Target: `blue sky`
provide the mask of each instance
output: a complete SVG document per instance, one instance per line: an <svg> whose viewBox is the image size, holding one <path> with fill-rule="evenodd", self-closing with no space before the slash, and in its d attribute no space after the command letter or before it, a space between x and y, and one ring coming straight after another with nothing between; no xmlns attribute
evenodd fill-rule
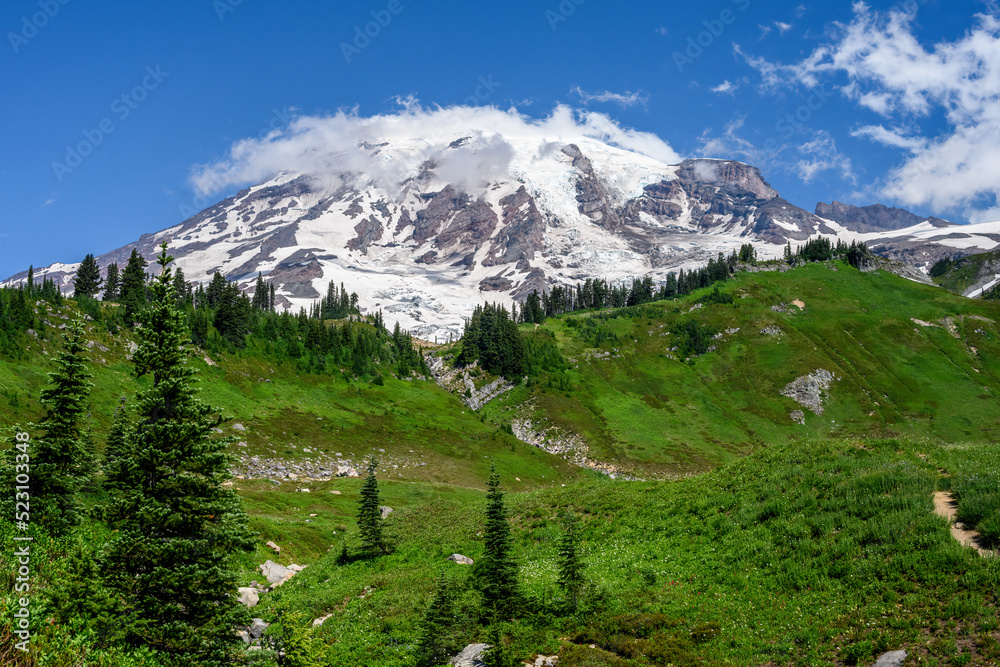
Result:
<svg viewBox="0 0 1000 667"><path fill-rule="evenodd" d="M991 156L1000 138L1000 31L993 5L981 2L811 3L751 0L612 3L600 0L555 0L472 3L393 0L280 3L257 0L179 0L169 3L118 3L75 0L7 0L0 9L0 65L5 101L0 110L0 186L4 203L0 239L0 275L109 250L174 224L239 188L239 177L196 189L193 177L226 158L234 142L282 130L295 117L321 117L342 112L364 116L397 113L402 99L415 99L425 108L476 103L545 119L560 105L602 114L619 126L657 135L680 156L730 157L756 164L785 198L805 208L833 199L861 205L881 201L963 222L1000 218L996 197L1000 176Z"/></svg>

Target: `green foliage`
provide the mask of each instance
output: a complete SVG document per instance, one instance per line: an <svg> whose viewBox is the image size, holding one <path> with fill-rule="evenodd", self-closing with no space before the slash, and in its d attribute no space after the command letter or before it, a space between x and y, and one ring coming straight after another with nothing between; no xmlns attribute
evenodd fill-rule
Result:
<svg viewBox="0 0 1000 667"><path fill-rule="evenodd" d="M113 262L107 266L106 273L103 300L106 302L113 302L118 300L120 287L120 276L118 264Z"/></svg>
<svg viewBox="0 0 1000 667"><path fill-rule="evenodd" d="M74 298L78 298L82 296L93 298L99 293L102 280L100 274L100 270L93 254L87 254L77 270L74 280Z"/></svg>
<svg viewBox="0 0 1000 667"><path fill-rule="evenodd" d="M470 319L466 322L462 340L462 350L456 362L460 365L467 365L478 361L481 367L488 372L512 379L523 375L525 362L525 345L516 325L505 308L499 305L486 304L485 306L477 306Z"/></svg>
<svg viewBox="0 0 1000 667"><path fill-rule="evenodd" d="M49 374L50 385L41 392L40 401L46 408L46 415L39 426L40 434L30 442L31 483L31 519L45 526L52 534L63 535L79 522L81 507L80 490L91 476L93 467L93 454L82 422L88 407L92 376L86 366L83 326L79 320L73 320L67 326L64 348L56 362L56 371Z"/></svg>
<svg viewBox="0 0 1000 667"><path fill-rule="evenodd" d="M505 644L503 640L503 634L499 623L495 623L489 627L488 638L490 648L486 650L482 658L484 664L488 667L519 667L520 663Z"/></svg>
<svg viewBox="0 0 1000 667"><path fill-rule="evenodd" d="M519 599L518 584L518 566L513 553L514 545L504 503L504 495L500 487L500 478L494 464L490 470L490 474L487 484L488 489L483 534L484 554L474 565L473 574L476 586L481 595L484 614L487 618L496 619L510 618L514 614L516 605Z"/></svg>
<svg viewBox="0 0 1000 667"><path fill-rule="evenodd" d="M152 305L143 312L143 326L139 329L140 343L134 355L136 376L151 375L151 384L137 398L135 434L120 453L120 463L108 471L108 485L112 491L106 515L118 532L108 546L103 568L108 583L128 605L126 616L130 641L157 649L170 661L193 661L199 664L220 664L228 660L236 647L235 627L245 619L245 610L234 600L235 574L225 565L233 552L250 547L251 541L239 497L221 485L229 476L229 460L224 451L227 441L213 438L212 430L222 422L209 406L197 400L192 385L194 370L185 364L183 316L178 312L165 243L158 260L162 272L152 284Z"/></svg>
<svg viewBox="0 0 1000 667"><path fill-rule="evenodd" d="M322 667L326 664L322 657L323 647L322 643L315 638L314 633L300 613L293 613L285 616L278 622L268 627L263 638L274 646L278 654L278 667Z"/></svg>
<svg viewBox="0 0 1000 667"><path fill-rule="evenodd" d="M446 661L458 648L450 628L456 623L454 585L442 571L438 577L433 597L425 612L420 624L416 654L416 659L418 667L435 667Z"/></svg>
<svg viewBox="0 0 1000 667"><path fill-rule="evenodd" d="M361 551L368 556L376 556L385 554L390 551L383 535L378 484L376 476L378 460L372 455L368 463L367 470L368 474L360 491L357 514L357 523L361 541Z"/></svg>
<svg viewBox="0 0 1000 667"><path fill-rule="evenodd" d="M134 326L146 304L146 276L145 271L147 263L137 251L133 249L128 262L122 273L119 300L123 307L123 319L127 326Z"/></svg>
<svg viewBox="0 0 1000 667"><path fill-rule="evenodd" d="M710 346L712 338L718 331L714 327L702 325L696 319L689 319L678 325L673 332L676 337L677 352L678 358L683 359L705 354Z"/></svg>
<svg viewBox="0 0 1000 667"><path fill-rule="evenodd" d="M579 519L572 513L566 515L563 525L563 533L559 541L558 558L559 572L557 583L567 597L568 606L571 611L575 613L578 607L579 597L585 583L583 572L585 567L580 552L580 536Z"/></svg>

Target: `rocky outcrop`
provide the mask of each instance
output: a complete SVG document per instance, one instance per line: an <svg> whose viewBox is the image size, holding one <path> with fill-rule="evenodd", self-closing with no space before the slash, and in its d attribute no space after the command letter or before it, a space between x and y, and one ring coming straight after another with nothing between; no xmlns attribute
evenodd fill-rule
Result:
<svg viewBox="0 0 1000 667"><path fill-rule="evenodd" d="M829 388L831 383L836 379L834 375L828 371L819 368L814 373L800 377L784 387L781 394L792 399L801 405L811 410L814 414L819 415L823 414L824 410L823 402L824 394Z"/></svg>
<svg viewBox="0 0 1000 667"><path fill-rule="evenodd" d="M482 263L486 267L535 259L535 253L543 249L543 234L545 226L544 220L533 199L523 185L515 193L501 199L499 204L503 212L500 232L492 240L489 253Z"/></svg>
<svg viewBox="0 0 1000 667"><path fill-rule="evenodd" d="M676 175L680 180L716 184L726 191L734 193L751 193L755 198L765 201L778 197L778 193L764 179L758 168L737 161L708 159L688 159L681 163Z"/></svg>
<svg viewBox="0 0 1000 667"><path fill-rule="evenodd" d="M928 222L936 227L947 227L955 224L935 217L923 218L907 210L878 204L860 207L834 201L830 204L818 202L815 209L816 215L836 222L851 230L861 232L867 232L904 229L924 222Z"/></svg>
<svg viewBox="0 0 1000 667"><path fill-rule="evenodd" d="M576 144L569 144L561 149L563 153L573 159L573 166L581 173L576 182L576 199L579 205L579 212L608 229L618 229L621 225L621 220L612 205L610 196L600 178L596 175L593 165Z"/></svg>
<svg viewBox="0 0 1000 667"><path fill-rule="evenodd" d="M478 643L468 645L457 655L452 658L449 662L456 667L486 667L486 663L482 659L487 650L492 647L488 644Z"/></svg>

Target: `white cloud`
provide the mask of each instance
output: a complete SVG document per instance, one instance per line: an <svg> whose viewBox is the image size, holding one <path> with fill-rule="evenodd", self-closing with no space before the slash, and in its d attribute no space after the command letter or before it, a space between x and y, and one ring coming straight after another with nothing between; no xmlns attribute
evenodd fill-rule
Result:
<svg viewBox="0 0 1000 667"><path fill-rule="evenodd" d="M805 15L807 11L807 7L803 4L798 6L795 10L795 14L796 18L801 19Z"/></svg>
<svg viewBox="0 0 1000 667"><path fill-rule="evenodd" d="M699 139L699 156L729 159L739 158L761 169L766 173L780 171L796 174L804 183L809 183L826 170L837 172L841 179L852 184L857 183L851 160L839 151L832 136L826 131L803 128L799 131L805 138L783 143L778 141L779 136L767 137L757 144L742 135L745 119L741 117L729 122L718 136L706 130Z"/></svg>
<svg viewBox="0 0 1000 667"><path fill-rule="evenodd" d="M911 206L926 206L936 213L960 210L971 218L977 218L1000 198L1000 162L994 158L1000 139L1000 20L992 14L978 14L968 32L953 40L923 43L913 29L914 15L898 8L879 14L860 1L854 5L854 18L849 24L835 24L833 41L823 44L798 63L778 64L737 51L760 73L764 90L788 86L814 86L821 80L845 80L839 91L849 100L888 119L888 124L867 125L854 130L852 134L904 151L903 160L888 173L881 186L881 194Z"/></svg>
<svg viewBox="0 0 1000 667"><path fill-rule="evenodd" d="M645 107L648 102L648 95L638 91L633 92L629 91L622 93L616 93L609 91L603 91L592 93L582 90L579 86L575 86L571 89L571 93L575 94L586 104L593 102L605 103L609 102L618 104L624 108L639 105Z"/></svg>
<svg viewBox="0 0 1000 667"><path fill-rule="evenodd" d="M51 205L55 202L55 198L48 198L42 205L42 207L46 207Z"/></svg>
<svg viewBox="0 0 1000 667"><path fill-rule="evenodd" d="M759 38L761 40L765 38L773 29L769 26L761 24L758 24L758 28L762 31Z"/></svg>
<svg viewBox="0 0 1000 667"><path fill-rule="evenodd" d="M214 194L225 188L259 182L279 172L338 177L342 180L376 183L388 189L396 188L407 178L416 175L427 160L435 160L437 173L454 179L456 185L471 187L504 174L514 154L510 141L526 140L564 144L586 138L595 139L675 165L681 158L672 147L654 134L623 127L607 115L558 105L547 118L531 118L512 108L506 111L491 107L455 107L426 109L413 98L400 98L400 111L363 118L355 111L343 111L327 116L301 116L261 137L235 141L224 159L191 168L190 182L200 195ZM406 148L390 154L370 149L385 140ZM466 136L471 139L457 148L448 148L452 141Z"/></svg>
<svg viewBox="0 0 1000 667"><path fill-rule="evenodd" d="M656 32L661 35L665 36L669 33L667 28L663 26L658 26L660 27L656 28Z"/></svg>
<svg viewBox="0 0 1000 667"><path fill-rule="evenodd" d="M793 28L792 24L777 21L773 23L778 30L780 34L784 34Z"/></svg>
<svg viewBox="0 0 1000 667"><path fill-rule="evenodd" d="M749 80L745 77L741 77L733 81L725 80L720 84L709 89L712 92L718 94L725 94L732 95L745 84L749 83Z"/></svg>

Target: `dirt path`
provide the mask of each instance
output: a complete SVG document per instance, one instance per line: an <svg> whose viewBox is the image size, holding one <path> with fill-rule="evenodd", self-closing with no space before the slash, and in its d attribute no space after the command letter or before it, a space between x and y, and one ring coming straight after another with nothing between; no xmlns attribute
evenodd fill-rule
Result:
<svg viewBox="0 0 1000 667"><path fill-rule="evenodd" d="M982 548L978 542L979 532L967 530L958 527L955 522L957 514L957 503L950 492L939 491L934 493L934 505L935 513L949 521L951 536L963 546L973 548L984 556L988 555L992 556L997 555L994 551Z"/></svg>

